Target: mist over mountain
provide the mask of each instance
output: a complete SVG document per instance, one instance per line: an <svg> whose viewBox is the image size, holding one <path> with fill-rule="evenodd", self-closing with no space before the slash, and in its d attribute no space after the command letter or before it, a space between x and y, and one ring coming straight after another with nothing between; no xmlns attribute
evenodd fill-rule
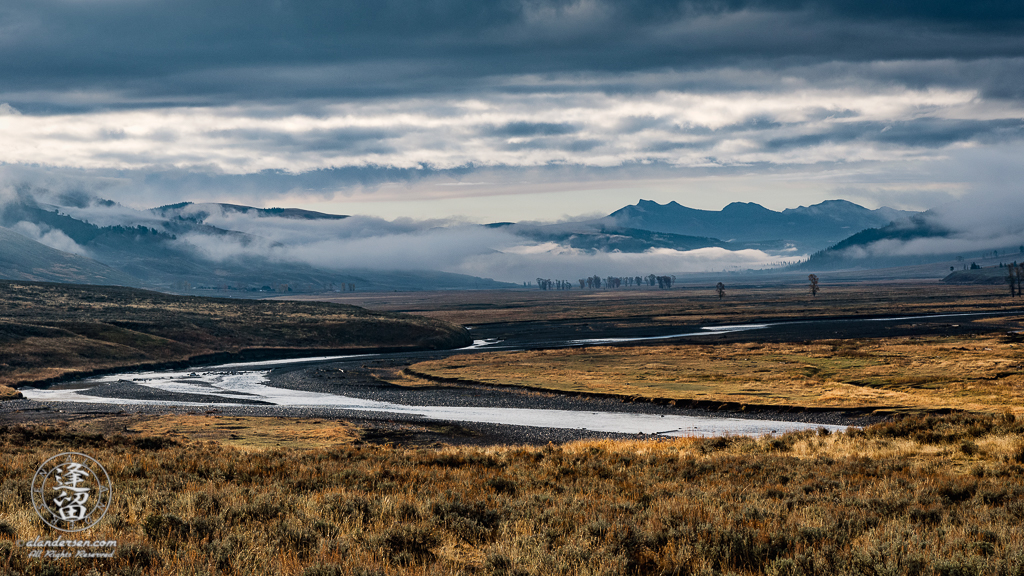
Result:
<svg viewBox="0 0 1024 576"><path fill-rule="evenodd" d="M182 202L180 203L153 208L152 212L166 218L177 218L181 220L203 223L214 214L234 214L253 215L259 217L275 217L302 220L342 220L350 217L346 215L338 215L293 208L260 208L224 203L204 203Z"/></svg>
<svg viewBox="0 0 1024 576"><path fill-rule="evenodd" d="M794 249L779 243L746 243L618 226L606 218L555 223L524 222L483 225L452 219L416 220L337 215L290 208L257 208L234 204L184 202L150 209L134 209L79 190L57 191L26 185L0 189L0 224L48 247L98 261L134 278L137 284L170 291L204 289L241 293L278 291L381 290L497 288L542 277L569 280L596 275L642 276L728 269L758 268L771 261L794 256Z"/></svg>
<svg viewBox="0 0 1024 576"><path fill-rule="evenodd" d="M720 211L690 209L673 202L664 205L642 200L604 217L556 222L506 222L483 225L451 219L417 220L338 215L291 208L258 208L235 204L185 202L148 209L130 208L85 192L55 192L24 187L0 190L0 225L7 229L0 245L0 259L9 262L0 277L136 285L177 292L203 290L254 297L269 292L295 292L497 288L515 286L539 277L570 281L591 276L639 276L701 272L779 270L798 262L797 269L865 269L936 262L963 252L999 249L1024 244L1010 217L1002 227L980 226L984 216L966 223L961 216L965 208L942 208L920 213L883 208L871 210L841 199L777 212L752 203L732 203ZM22 255L35 253L33 266Z"/></svg>
<svg viewBox="0 0 1024 576"><path fill-rule="evenodd" d="M0 278L143 286L177 292L204 290L247 296L275 292L293 292L500 288L508 284L464 274L451 273L403 262L372 261L374 256L344 258L344 235L360 237L368 226L386 234L385 226L370 226L365 222L332 235L327 229L331 224L346 223L349 217L295 209L263 209L227 204L180 204L139 211L101 199L77 195L70 197L42 197L61 204L45 203L23 190L0 203L0 254ZM391 228L409 228L401 223L390 223ZM333 250L324 247L335 239Z"/></svg>
<svg viewBox="0 0 1024 576"><path fill-rule="evenodd" d="M1017 233L992 235L974 233L950 227L942 222L934 212L930 211L922 215L883 227L864 230L824 250L817 252L804 262L794 265L795 268L825 270L911 266L937 262L948 262L955 271L966 270L972 264L979 262L988 267L996 263L1024 260L1024 230Z"/></svg>
<svg viewBox="0 0 1024 576"><path fill-rule="evenodd" d="M974 194L882 227L866 229L814 254L796 268L826 270L909 266L943 261L955 272L969 270L971 265L989 267L1016 261L1024 261L1024 220L1018 216L1024 212L1024 196L1008 190L995 197L990 193L983 202Z"/></svg>

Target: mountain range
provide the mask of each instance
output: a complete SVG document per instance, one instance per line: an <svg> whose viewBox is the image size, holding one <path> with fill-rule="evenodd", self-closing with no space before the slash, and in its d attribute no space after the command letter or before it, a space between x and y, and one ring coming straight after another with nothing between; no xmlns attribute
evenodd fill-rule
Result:
<svg viewBox="0 0 1024 576"><path fill-rule="evenodd" d="M846 200L831 200L807 207L774 211L755 203L733 202L718 211L702 210L685 207L673 201L663 205L652 201L642 200L635 205L627 206L612 213L602 221L608 224L627 229L639 229L657 232L700 237L710 237L747 248L758 247L769 250L791 246L802 252L819 250L865 229L881 227L910 217L918 213L884 207L871 210Z"/></svg>
<svg viewBox="0 0 1024 576"><path fill-rule="evenodd" d="M213 216L222 219L241 214L259 225L260 220L293 221L298 225L345 220L345 216L295 209L264 209L228 204L204 204L182 203L143 211L121 210L112 204L92 204L66 206L39 203L25 194L0 208L0 278L146 287L173 292L209 291L225 295L257 297L272 293L300 292L502 288L512 285L483 278L428 269L381 269L351 268L343 270L244 252L221 258L213 257L203 245L268 245L270 249L285 247L247 231L233 230L209 223Z"/></svg>
<svg viewBox="0 0 1024 576"><path fill-rule="evenodd" d="M973 229L969 226L957 226L948 218L930 210L881 227L865 229L825 249L812 254L806 261L796 264L794 268L810 270L864 269L913 266L946 261L954 271L969 270L971 263L983 262L988 266L1024 259L1024 226L1009 230L991 229Z"/></svg>
<svg viewBox="0 0 1024 576"><path fill-rule="evenodd" d="M178 292L208 291L222 295L255 296L284 292L359 291L437 289L493 289L516 285L456 272L461 262L489 259L502 264L514 255L527 263L534 254L614 255L685 254L716 248L716 254L747 252L785 259L813 255L793 270L871 268L915 264L952 257L953 249L938 256L908 249L935 240L952 241L961 237L936 214L881 208L872 210L844 200L831 200L810 206L774 211L754 203L731 203L718 212L643 200L600 218L551 224L502 222L456 229L442 223L380 220L290 208L258 208L235 204L184 202L141 211L88 195L48 196L47 203L24 191L0 205L0 278L138 286ZM462 252L461 260L444 260L444 251ZM400 263L389 260L395 254L408 256ZM506 246L489 247L488 243L502 241ZM659 269L646 272L675 273Z"/></svg>

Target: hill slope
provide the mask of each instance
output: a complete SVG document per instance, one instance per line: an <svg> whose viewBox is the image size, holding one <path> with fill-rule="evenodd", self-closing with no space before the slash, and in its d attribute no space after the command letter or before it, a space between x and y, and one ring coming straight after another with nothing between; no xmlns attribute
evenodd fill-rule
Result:
<svg viewBox="0 0 1024 576"><path fill-rule="evenodd" d="M248 300L176 296L131 288L0 281L0 385L43 380L79 373L207 358L221 360L232 358L259 359L373 348L444 349L469 345L473 340L464 328L438 320L395 313L371 312L355 306L310 302Z"/></svg>
<svg viewBox="0 0 1024 576"><path fill-rule="evenodd" d="M987 268L1024 258L1024 231L957 230L930 211L884 227L866 229L814 254L806 261L793 267L797 269L833 270L842 269L911 266L942 262L953 268L952 272L964 272L973 261ZM961 282L972 275L956 274L950 282ZM990 276L990 272L980 276Z"/></svg>
<svg viewBox="0 0 1024 576"><path fill-rule="evenodd" d="M96 199L83 206L58 206L40 203L28 195L0 207L0 225L34 228L45 234L59 234L71 247L88 253L95 261L54 250L22 236L10 236L10 249L0 248L0 264L7 262L13 279L141 286L177 292L202 291L224 295L257 296L270 292L317 292L344 289L368 290L495 289L513 285L468 275L428 270L381 270L362 267L339 268L275 255L290 248L286 243L258 235L265 231L313 226L331 226L350 217L303 210L278 208L262 209L230 204L177 204L146 211L130 210ZM256 233L232 229L228 226L242 218ZM18 258L31 242L31 257Z"/></svg>
<svg viewBox="0 0 1024 576"><path fill-rule="evenodd" d="M0 227L0 279L16 280L62 282L107 285L138 286L142 284L137 278L91 259L51 248L11 230Z"/></svg>

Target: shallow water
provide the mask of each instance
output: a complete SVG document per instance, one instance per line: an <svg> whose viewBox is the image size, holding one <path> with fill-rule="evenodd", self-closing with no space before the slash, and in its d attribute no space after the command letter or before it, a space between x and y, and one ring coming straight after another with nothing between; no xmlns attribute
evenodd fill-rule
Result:
<svg viewBox="0 0 1024 576"><path fill-rule="evenodd" d="M418 416L428 419L568 429L582 429L600 432L670 436L759 435L822 427L816 424L758 420L609 412L477 407L420 406L370 400L330 394L282 389L267 385L269 370L231 371L231 365L224 365L200 372L154 372L100 377L81 382L97 390L114 385L128 383L165 392L203 395L209 398L222 398L223 402L201 402L108 398L89 395L89 388L72 390L41 390L26 388L21 391L27 398L42 402L76 402L85 403L165 405L207 407L223 405L236 405L236 401L262 401L277 406L331 408L371 412L384 412ZM839 426L823 426L834 431L846 428Z"/></svg>
<svg viewBox="0 0 1024 576"><path fill-rule="evenodd" d="M613 343L620 343L661 340L699 336L706 336L729 333L763 329L768 328L771 324L747 324L745 325L732 325L712 327L704 327L698 332L690 332L659 336L641 337L617 337L586 339L570 340L569 344L575 346L595 345Z"/></svg>

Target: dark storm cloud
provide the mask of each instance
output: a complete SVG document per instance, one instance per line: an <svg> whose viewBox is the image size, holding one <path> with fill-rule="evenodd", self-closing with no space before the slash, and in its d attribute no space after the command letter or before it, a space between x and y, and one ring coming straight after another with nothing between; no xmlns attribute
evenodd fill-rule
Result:
<svg viewBox="0 0 1024 576"><path fill-rule="evenodd" d="M891 123L867 122L852 122L831 125L831 129L825 132L781 138L774 138L764 143L765 149L773 151L802 148L830 143L847 143L855 141L873 142L906 147L938 148L957 143L973 142L994 143L1024 138L1024 120L971 121L926 118L915 120Z"/></svg>
<svg viewBox="0 0 1024 576"><path fill-rule="evenodd" d="M1024 138L1024 3L1000 1L622 0L4 0L0 14L0 169L38 167L89 173L98 185L115 187L126 202L140 189L157 203L222 195L286 201L290 194L345 195L395 182L415 186L494 170L504 177L519 171L576 170L577 176L556 181L585 181L627 172L641 179L686 170L727 170L744 165L753 175L784 167L892 164L888 174L900 173L899 161L941 162L953 147L1009 149ZM928 180L928 170L921 167L910 179Z"/></svg>
<svg viewBox="0 0 1024 576"><path fill-rule="evenodd" d="M235 197L250 197L255 198L279 196L293 190L325 193L339 189L357 186L371 188L388 183L413 183L426 178L441 175L457 178L469 172L471 168L441 171L424 168L409 169L370 165L313 170L297 174L293 174L278 170L267 170L256 173L232 175L179 170L154 171L145 175L144 184L156 194L170 193L176 195L186 194L190 190L211 191L215 193L225 193Z"/></svg>
<svg viewBox="0 0 1024 576"><path fill-rule="evenodd" d="M360 0L155 0L134 2L47 0L7 0L0 9L0 74L10 94L73 89L125 91L127 101L152 98L195 104L237 99L369 96L468 90L489 84L496 76L705 68L725 65L755 68L775 68L819 62L924 59L970 59L1024 56L1024 4L1013 2L878 2L732 1L660 2L633 0L556 1L398 0L367 2ZM991 89L1018 94L1023 80L1003 77ZM30 111L48 105L27 97L7 100ZM940 76L930 76L926 82L941 82Z"/></svg>
<svg viewBox="0 0 1024 576"><path fill-rule="evenodd" d="M671 124L667 119L650 116L630 116L619 121L616 127L617 131L623 134L631 134L654 128L664 128Z"/></svg>
<svg viewBox="0 0 1024 576"><path fill-rule="evenodd" d="M399 134L393 131L366 129L311 130L297 135L278 131L255 129L212 130L207 133L210 137L227 139L235 141L243 141L277 150L302 150L341 151L357 153L389 153L395 150L382 142Z"/></svg>
<svg viewBox="0 0 1024 576"><path fill-rule="evenodd" d="M685 142L660 141L652 143L643 150L654 153L685 149L693 149L697 150L710 148L714 143L709 141Z"/></svg>
<svg viewBox="0 0 1024 576"><path fill-rule="evenodd" d="M1024 136L1024 120L972 121L955 121L936 119L924 119L908 122L898 122L885 128L872 138L876 141L904 146L940 147L959 142L978 141L982 143L990 143L1018 139Z"/></svg>
<svg viewBox="0 0 1024 576"><path fill-rule="evenodd" d="M578 131L578 128L570 124L564 123L548 123L526 122L520 121L518 122L511 122L499 127L495 127L484 130L484 133L488 135L512 138L513 137L546 136L570 134Z"/></svg>

